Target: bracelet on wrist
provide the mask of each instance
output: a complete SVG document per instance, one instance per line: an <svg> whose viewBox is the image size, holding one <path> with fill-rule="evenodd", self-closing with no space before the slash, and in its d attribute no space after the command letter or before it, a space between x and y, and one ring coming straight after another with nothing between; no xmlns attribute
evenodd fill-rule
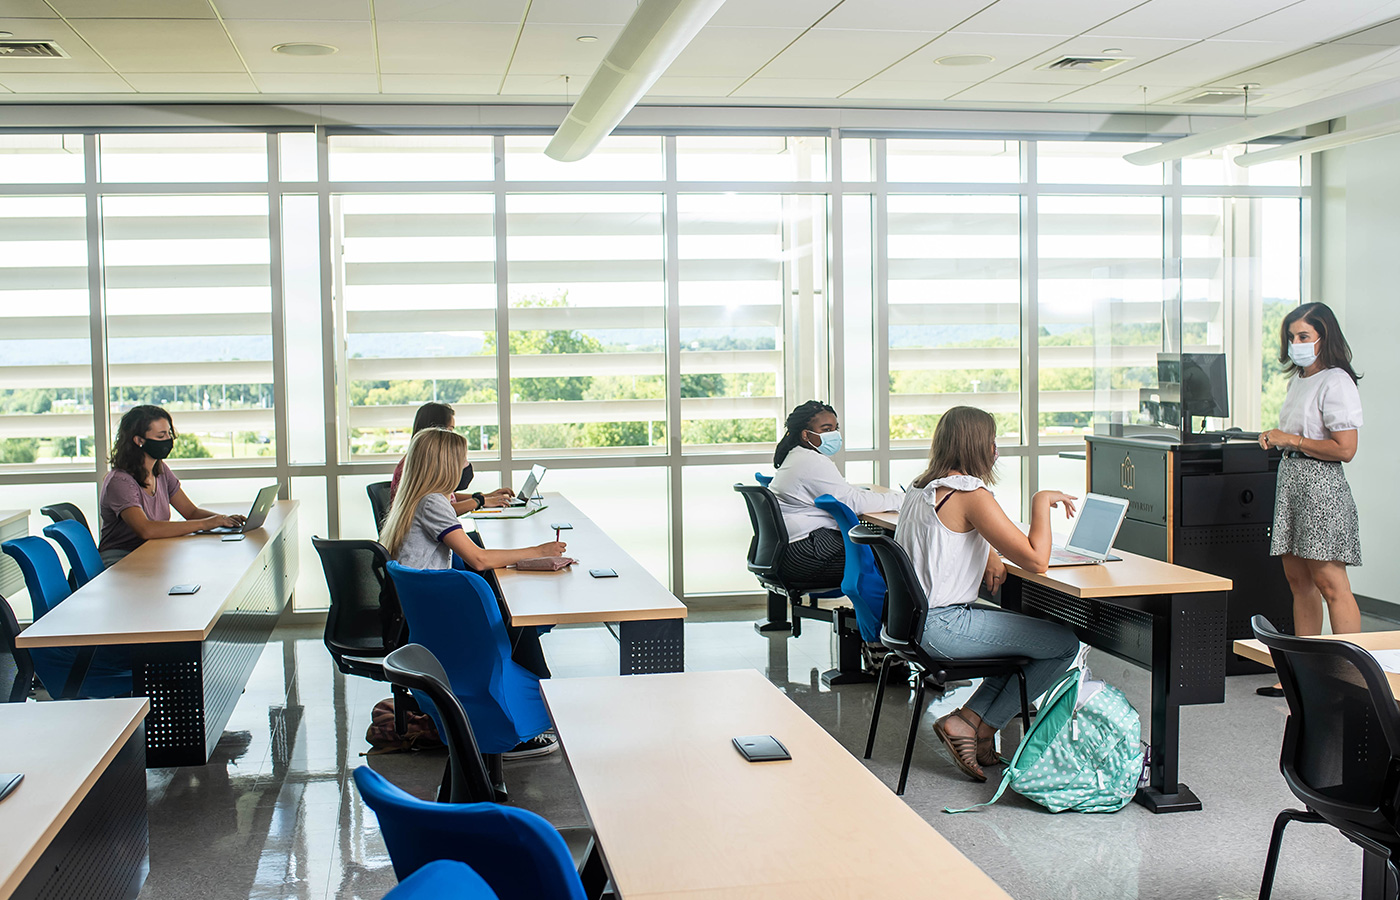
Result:
<svg viewBox="0 0 1400 900"><path fill-rule="evenodd" d="M471 495L477 506L475 507L479 510L485 508L486 504L484 495L480 492L475 492Z"/></svg>

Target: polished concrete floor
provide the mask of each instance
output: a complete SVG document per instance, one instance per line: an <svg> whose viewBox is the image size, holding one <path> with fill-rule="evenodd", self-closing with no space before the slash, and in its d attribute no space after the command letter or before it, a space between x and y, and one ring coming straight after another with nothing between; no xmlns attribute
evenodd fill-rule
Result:
<svg viewBox="0 0 1400 900"><path fill-rule="evenodd" d="M396 883L374 816L361 804L348 774L366 763L414 794L432 797L445 760L442 751L362 757L371 707L388 694L385 685L336 673L315 629L280 629L268 645L210 765L148 771L152 867L142 900L191 900L379 898ZM996 780L980 786L961 777L929 728L936 714L966 698L968 688L951 694L923 720L905 800L1017 900L1244 899L1256 895L1271 823L1278 810L1296 804L1277 772L1285 704L1252 693L1268 676L1230 677L1225 704L1187 708L1182 715L1182 778L1205 802L1202 812L1155 816L1135 804L1113 815L1051 814L1009 792L995 807L960 815L944 814L943 806L965 806L990 798ZM832 661L831 633L811 623L799 639L758 635L751 626L752 615L696 616L686 626L687 669L757 668L858 756L862 752L875 692L871 684L825 689L818 676ZM1359 895L1361 852L1326 826L1294 824L1287 833L1274 896L1280 900L1321 900ZM561 753L506 767L512 802L540 813L559 826L584 824L583 811ZM613 674L618 661L615 640L603 627L558 628L542 640L556 678ZM888 693L871 770L892 787L895 781L912 692ZM1102 654L1090 654L1094 675L1120 687L1145 716L1149 706L1147 672ZM793 841L827 841L838 854L843 833L862 827L860 822L824 822L793 833ZM929 897L939 896L937 871L931 867ZM1370 621L1365 628L1395 628L1395 624Z"/></svg>

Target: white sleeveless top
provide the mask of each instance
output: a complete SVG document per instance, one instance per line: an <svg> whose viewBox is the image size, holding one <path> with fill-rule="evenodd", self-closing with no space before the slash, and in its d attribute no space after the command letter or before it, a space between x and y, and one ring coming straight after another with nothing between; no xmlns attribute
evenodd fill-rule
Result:
<svg viewBox="0 0 1400 900"><path fill-rule="evenodd" d="M964 533L952 532L939 519L935 509L937 488L945 486L956 491L972 491L986 487L981 479L964 475L955 475L935 480L922 489L910 489L901 508L895 539L908 554L929 601L929 609L973 603L986 569L991 544L974 529Z"/></svg>

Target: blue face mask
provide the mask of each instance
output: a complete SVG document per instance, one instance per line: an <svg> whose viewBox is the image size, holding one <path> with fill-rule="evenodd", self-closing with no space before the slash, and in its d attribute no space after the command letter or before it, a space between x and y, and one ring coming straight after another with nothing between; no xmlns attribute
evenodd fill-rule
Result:
<svg viewBox="0 0 1400 900"><path fill-rule="evenodd" d="M842 437L839 431L833 431L824 433L809 432L819 436L821 440L819 445L815 448L817 452L823 455L830 456L834 455L842 449Z"/></svg>

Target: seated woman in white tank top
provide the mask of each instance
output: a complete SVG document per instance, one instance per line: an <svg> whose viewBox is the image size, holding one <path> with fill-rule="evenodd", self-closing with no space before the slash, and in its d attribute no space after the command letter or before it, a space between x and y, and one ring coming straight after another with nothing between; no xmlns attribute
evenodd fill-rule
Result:
<svg viewBox="0 0 1400 900"><path fill-rule="evenodd" d="M987 485L995 482L996 426L990 413L971 407L956 407L943 414L934 433L928 469L912 483L903 503L895 539L910 557L930 604L921 643L930 652L945 657L1026 656L1034 660L1025 670L1029 697L1036 697L1054 685L1077 655L1079 643L1072 631L1062 625L1008 611L972 607L981 583L995 591L1007 577L999 552L1023 570L1046 572L1052 547L1050 513L1059 505L1072 517L1075 497L1056 491L1040 491L1032 498L1030 534L1023 533L998 505ZM994 736L1020 709L1019 689L1014 675L987 678L964 706L935 722L934 730L959 767L975 781L987 780L982 767L997 764Z"/></svg>

